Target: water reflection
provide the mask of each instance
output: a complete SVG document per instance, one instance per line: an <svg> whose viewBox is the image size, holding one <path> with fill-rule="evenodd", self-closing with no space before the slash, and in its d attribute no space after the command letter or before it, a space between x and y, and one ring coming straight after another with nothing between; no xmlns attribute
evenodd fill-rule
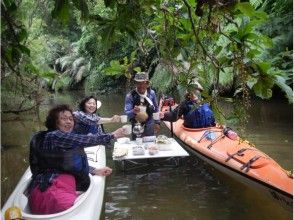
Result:
<svg viewBox="0 0 294 220"><path fill-rule="evenodd" d="M102 219L132 219L141 220L173 219L177 220L184 219L262 219L292 219L292 213L285 210L271 199L251 188L217 171L194 156L192 156L183 161L183 165L177 168L165 167L155 167L129 173L124 173L114 169L114 173L107 178L105 197L105 212ZM84 94L79 93L68 95L54 95L43 107L40 112L40 120L33 114L16 116L12 115L3 115L1 127L2 142L1 159L2 163L1 170L2 174L1 181L2 192L1 205L8 197L28 165L28 144L33 131L44 129L43 122L50 105L54 103L66 103L77 106L77 102L83 98ZM292 150L293 137L292 132L292 108L285 104L273 103L256 102L248 125L246 137L259 148L279 162L284 168L292 170L293 157ZM111 99L107 96L99 96L102 103L99 113L106 117L116 114L122 114L123 110L124 95L112 95ZM107 149L107 166L115 168L111 155L111 149ZM120 126L120 124L105 125L106 130L111 131ZM162 128L162 132L168 135L169 130Z"/></svg>

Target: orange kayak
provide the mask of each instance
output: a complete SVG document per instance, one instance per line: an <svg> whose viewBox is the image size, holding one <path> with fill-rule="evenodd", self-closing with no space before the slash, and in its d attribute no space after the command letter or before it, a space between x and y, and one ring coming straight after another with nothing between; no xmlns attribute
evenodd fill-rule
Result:
<svg viewBox="0 0 294 220"><path fill-rule="evenodd" d="M191 152L220 171L235 177L248 185L253 186L258 189L262 189L285 207L292 210L293 200L293 177L291 173L283 169L279 164L266 154L256 148L246 140L243 140L237 136L236 138L228 137L223 126L210 127L197 129L191 129L183 126L183 119L180 119L173 123L171 128L171 122L164 121L165 125L170 129L180 142ZM169 111L169 106L161 106L161 111Z"/></svg>

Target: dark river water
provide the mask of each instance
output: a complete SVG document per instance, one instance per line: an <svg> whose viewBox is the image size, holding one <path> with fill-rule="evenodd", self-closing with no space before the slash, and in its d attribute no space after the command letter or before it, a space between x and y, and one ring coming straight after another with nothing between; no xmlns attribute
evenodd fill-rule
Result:
<svg viewBox="0 0 294 220"><path fill-rule="evenodd" d="M101 219L130 220L169 220L252 219L292 219L293 212L285 209L271 198L251 187L243 184L227 175L216 170L196 157L192 155L182 160L181 167L159 167L129 172L122 172L117 169L111 157L112 149L106 149L107 165L114 169L113 174L106 179L105 206ZM75 95L53 95L44 105L37 114L32 113L18 115L2 114L1 121L1 138L2 142L1 153L1 208L28 166L28 143L33 132L44 129L43 123L47 112L53 102L72 104L75 108L84 95L80 93ZM278 162L284 169L293 170L293 112L292 105L275 101L252 101L253 104L248 125L244 134L247 139ZM104 95L99 97L103 104L99 111L102 116L109 117L115 114L123 114L124 95ZM120 124L105 125L107 131L111 131L120 126ZM161 133L169 135L168 131L162 124Z"/></svg>

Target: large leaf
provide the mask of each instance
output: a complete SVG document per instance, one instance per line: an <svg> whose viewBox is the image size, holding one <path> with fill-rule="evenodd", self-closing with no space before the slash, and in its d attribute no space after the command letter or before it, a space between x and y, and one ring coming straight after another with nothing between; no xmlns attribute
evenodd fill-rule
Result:
<svg viewBox="0 0 294 220"><path fill-rule="evenodd" d="M267 18L267 14L265 12L261 11L256 11L249 2L241 2L237 4L236 5L235 9L239 10L246 16L253 18L262 19L260 20L265 20Z"/></svg>
<svg viewBox="0 0 294 220"><path fill-rule="evenodd" d="M110 62L110 67L108 67L104 69L104 73L107 75L120 75L124 74L124 73L126 69L126 67L122 65L120 65L119 61L115 60L114 60Z"/></svg>
<svg viewBox="0 0 294 220"><path fill-rule="evenodd" d="M171 88L173 79L172 74L168 72L168 71L163 64L159 64L156 68L155 72L151 80L152 86L153 87L160 93L169 93Z"/></svg>
<svg viewBox="0 0 294 220"><path fill-rule="evenodd" d="M274 83L273 79L269 77L261 77L253 87L253 89L256 95L261 98L264 99L268 99L272 97L272 92L271 88L273 87Z"/></svg>
<svg viewBox="0 0 294 220"><path fill-rule="evenodd" d="M232 85L233 81L233 76L234 78L233 72L233 68L231 67L230 67L223 68L223 71L220 71L220 77L219 81L220 85L225 86L227 86Z"/></svg>

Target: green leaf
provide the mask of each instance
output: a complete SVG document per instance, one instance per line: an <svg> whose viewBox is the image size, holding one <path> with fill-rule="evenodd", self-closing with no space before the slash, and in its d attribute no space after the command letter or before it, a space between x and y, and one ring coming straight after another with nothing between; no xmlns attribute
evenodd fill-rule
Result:
<svg viewBox="0 0 294 220"><path fill-rule="evenodd" d="M217 46L214 50L214 54L217 55L222 51L223 47L221 46Z"/></svg>
<svg viewBox="0 0 294 220"><path fill-rule="evenodd" d="M187 19L182 18L178 21L181 23L185 30L187 30L189 33L191 29L191 24L189 20Z"/></svg>
<svg viewBox="0 0 294 220"><path fill-rule="evenodd" d="M242 39L243 41L248 40L258 40L259 38L259 36L257 34L253 33L248 33L244 35L243 35Z"/></svg>
<svg viewBox="0 0 294 220"><path fill-rule="evenodd" d="M257 18L262 20L266 20L267 18L267 14L265 12L261 11L257 11L253 8L249 2L241 2L237 4L236 5L235 9L237 10L241 10L239 11L246 16L253 18Z"/></svg>
<svg viewBox="0 0 294 220"><path fill-rule="evenodd" d="M121 65L120 65L119 61L115 60L112 60L110 63L110 67L108 67L104 69L104 73L107 75L123 75L126 69L127 68L123 66Z"/></svg>
<svg viewBox="0 0 294 220"><path fill-rule="evenodd" d="M141 68L140 67L136 67L133 69L137 72L141 72Z"/></svg>
<svg viewBox="0 0 294 220"><path fill-rule="evenodd" d="M69 19L69 6L70 8L69 1L67 0L55 0L55 5L53 10L51 14L52 14L52 17L59 20L64 23L67 23Z"/></svg>
<svg viewBox="0 0 294 220"><path fill-rule="evenodd" d="M21 42L26 39L27 39L28 35L27 31L26 30L22 28L20 32L18 33L17 37L19 42Z"/></svg>
<svg viewBox="0 0 294 220"><path fill-rule="evenodd" d="M26 64L24 68L26 72L28 72L32 73L36 75L39 75L39 71L38 70L33 64L29 63L30 64Z"/></svg>
<svg viewBox="0 0 294 220"><path fill-rule="evenodd" d="M267 74L268 70L271 68L271 64L268 62L258 62L260 63L256 63L257 67L257 68L260 73Z"/></svg>
<svg viewBox="0 0 294 220"><path fill-rule="evenodd" d="M24 53L28 55L29 57L30 55L30 48L29 50L26 46L22 45L18 45L19 50Z"/></svg>
<svg viewBox="0 0 294 220"><path fill-rule="evenodd" d="M49 79L54 79L57 75L57 73L53 72L40 72L39 75L44 78Z"/></svg>
<svg viewBox="0 0 294 220"><path fill-rule="evenodd" d="M257 49L252 49L248 51L247 56L252 59L256 57L258 55L262 53Z"/></svg>
<svg viewBox="0 0 294 220"><path fill-rule="evenodd" d="M271 88L273 87L274 83L273 79L269 78L270 77L264 78L260 78L257 83L253 86L253 89L256 95L261 98L264 99L268 99L272 97L272 92Z"/></svg>
<svg viewBox="0 0 294 220"><path fill-rule="evenodd" d="M237 6L234 8L240 10L243 14L247 16L252 17L255 15L255 11L254 9L249 2L241 2L235 5Z"/></svg>
<svg viewBox="0 0 294 220"><path fill-rule="evenodd" d="M273 42L272 39L264 35L260 36L259 35L259 39L265 46L269 47L272 47L273 46Z"/></svg>
<svg viewBox="0 0 294 220"><path fill-rule="evenodd" d="M254 77L251 77L246 83L249 88L252 89L255 84L257 83L258 79Z"/></svg>
<svg viewBox="0 0 294 220"><path fill-rule="evenodd" d="M233 84L233 68L231 67L226 67L222 69L224 70L222 71L220 71L219 79L219 83L224 86L230 85Z"/></svg>

